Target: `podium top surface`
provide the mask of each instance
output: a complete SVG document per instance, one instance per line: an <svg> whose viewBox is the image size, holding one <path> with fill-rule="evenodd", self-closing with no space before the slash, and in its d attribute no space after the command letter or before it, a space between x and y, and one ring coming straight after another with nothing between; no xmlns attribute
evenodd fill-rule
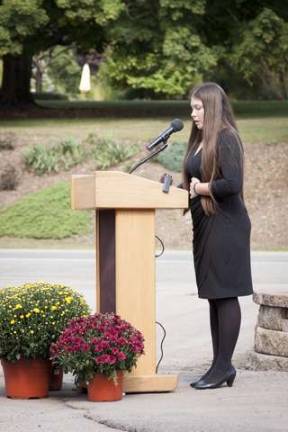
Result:
<svg viewBox="0 0 288 432"><path fill-rule="evenodd" d="M85 175L72 175L71 184L71 205L73 209L122 208L136 209L171 208L188 208L188 191L171 186L170 187L169 193L162 193L162 183L131 174L117 171L97 171L93 173Z"/></svg>

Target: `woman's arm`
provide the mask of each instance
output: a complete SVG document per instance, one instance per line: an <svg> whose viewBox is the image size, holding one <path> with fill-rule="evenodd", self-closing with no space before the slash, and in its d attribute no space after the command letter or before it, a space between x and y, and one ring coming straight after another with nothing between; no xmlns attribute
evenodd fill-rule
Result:
<svg viewBox="0 0 288 432"><path fill-rule="evenodd" d="M231 131L226 131L221 133L219 144L219 162L221 173L221 178L212 181L210 185L213 196L217 198L223 198L227 196L240 193L242 189L243 181L243 156L241 147L235 135Z"/></svg>
<svg viewBox="0 0 288 432"><path fill-rule="evenodd" d="M198 179L194 178L191 179L190 190L191 199L198 195L211 195L211 192L215 198L221 198L241 192L243 181L243 156L241 147L233 133L229 131L222 131L219 141L219 165L221 173L221 178L208 183L201 183Z"/></svg>

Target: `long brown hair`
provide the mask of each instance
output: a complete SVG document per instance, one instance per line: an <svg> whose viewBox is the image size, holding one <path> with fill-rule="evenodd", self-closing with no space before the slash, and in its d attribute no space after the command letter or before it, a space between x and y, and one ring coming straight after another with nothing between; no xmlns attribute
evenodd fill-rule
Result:
<svg viewBox="0 0 288 432"><path fill-rule="evenodd" d="M203 129L199 130L193 122L190 136L183 166L183 185L185 189L189 190L189 177L186 166L186 162L191 153L195 152L201 141L203 141L201 165L202 182L210 182L216 178L219 174L219 168L217 162L217 142L219 133L222 129L227 128L234 134L242 150L241 152L243 155L243 147L239 135L231 106L227 96L223 89L218 84L211 82L206 82L194 88L192 92L191 96L202 101L204 109L204 116ZM217 204L210 190L210 196L201 196L201 204L206 215L210 215L215 213L217 209Z"/></svg>

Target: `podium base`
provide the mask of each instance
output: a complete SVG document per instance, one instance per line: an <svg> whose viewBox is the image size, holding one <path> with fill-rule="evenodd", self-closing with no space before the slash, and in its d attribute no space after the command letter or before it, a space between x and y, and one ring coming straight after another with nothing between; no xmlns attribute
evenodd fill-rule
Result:
<svg viewBox="0 0 288 432"><path fill-rule="evenodd" d="M134 376L128 376L130 375L124 377L124 386L123 391L126 393L143 393L148 392L146 393L157 392L170 392L175 390L177 385L178 375L156 375Z"/></svg>

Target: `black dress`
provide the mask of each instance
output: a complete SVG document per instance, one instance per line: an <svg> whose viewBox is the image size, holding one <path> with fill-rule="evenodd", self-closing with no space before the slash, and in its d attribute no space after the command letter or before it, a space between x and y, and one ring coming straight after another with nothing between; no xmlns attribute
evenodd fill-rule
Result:
<svg viewBox="0 0 288 432"><path fill-rule="evenodd" d="M241 192L243 180L243 169L241 161L241 151L237 139L231 130L223 129L219 134L217 145L217 157L220 169L220 174L211 184L211 190L218 204L218 212L210 216L206 216L201 205L199 195L190 200L193 228L193 247L195 271L199 297L211 299L234 297L249 295L253 292L251 275L250 254L250 241L251 223L245 206L241 196ZM191 154L188 158L186 168L190 182L191 177L198 177L202 182L200 166L202 150L195 155Z"/></svg>

